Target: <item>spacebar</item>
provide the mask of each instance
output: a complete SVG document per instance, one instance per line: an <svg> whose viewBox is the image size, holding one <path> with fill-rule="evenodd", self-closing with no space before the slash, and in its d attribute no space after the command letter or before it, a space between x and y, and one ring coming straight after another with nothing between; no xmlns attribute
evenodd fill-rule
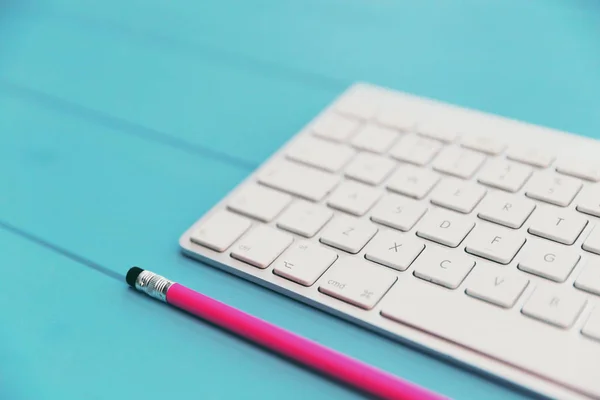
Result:
<svg viewBox="0 0 600 400"><path fill-rule="evenodd" d="M400 279L382 301L382 309L381 314L385 317L414 327L533 373L589 396L600 398L600 345L584 338L578 332L562 330L525 317L516 310L508 311L469 297L463 293L457 293L418 279Z"/></svg>

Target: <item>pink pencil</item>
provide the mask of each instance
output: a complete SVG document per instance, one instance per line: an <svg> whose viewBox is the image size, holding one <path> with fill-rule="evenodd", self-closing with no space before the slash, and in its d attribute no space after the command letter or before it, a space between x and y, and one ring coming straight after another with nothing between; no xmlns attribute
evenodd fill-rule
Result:
<svg viewBox="0 0 600 400"><path fill-rule="evenodd" d="M133 266L127 273L126 280L130 286L153 297L190 313L262 346L371 395L384 399L403 399L439 400L443 397L371 366L243 312L149 271Z"/></svg>

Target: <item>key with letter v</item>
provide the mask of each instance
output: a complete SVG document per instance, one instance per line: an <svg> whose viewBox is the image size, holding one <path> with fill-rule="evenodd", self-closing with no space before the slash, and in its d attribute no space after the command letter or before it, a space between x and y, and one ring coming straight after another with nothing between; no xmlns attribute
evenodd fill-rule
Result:
<svg viewBox="0 0 600 400"><path fill-rule="evenodd" d="M491 264L478 262L476 267L472 274L468 279L466 285L466 293L471 296L505 308L511 308L528 285L528 280L510 271L506 271L504 268L495 266Z"/></svg>

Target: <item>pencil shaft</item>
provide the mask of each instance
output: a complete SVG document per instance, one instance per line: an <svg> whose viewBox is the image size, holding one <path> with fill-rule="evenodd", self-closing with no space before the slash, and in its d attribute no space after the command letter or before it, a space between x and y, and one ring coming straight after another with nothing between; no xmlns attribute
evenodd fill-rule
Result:
<svg viewBox="0 0 600 400"><path fill-rule="evenodd" d="M175 283L169 288L166 299L168 303L273 351L340 381L383 399L441 399L442 397L413 384L314 342L203 295L180 284Z"/></svg>

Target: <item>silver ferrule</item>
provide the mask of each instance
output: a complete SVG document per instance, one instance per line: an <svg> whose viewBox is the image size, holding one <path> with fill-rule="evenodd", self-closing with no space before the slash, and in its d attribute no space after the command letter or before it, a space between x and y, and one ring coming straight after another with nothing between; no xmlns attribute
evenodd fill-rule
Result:
<svg viewBox="0 0 600 400"><path fill-rule="evenodd" d="M144 270L138 276L136 280L135 285L136 289L143 292L152 297L161 301L166 302L167 291L174 282L169 280L164 277L154 273L150 271Z"/></svg>

